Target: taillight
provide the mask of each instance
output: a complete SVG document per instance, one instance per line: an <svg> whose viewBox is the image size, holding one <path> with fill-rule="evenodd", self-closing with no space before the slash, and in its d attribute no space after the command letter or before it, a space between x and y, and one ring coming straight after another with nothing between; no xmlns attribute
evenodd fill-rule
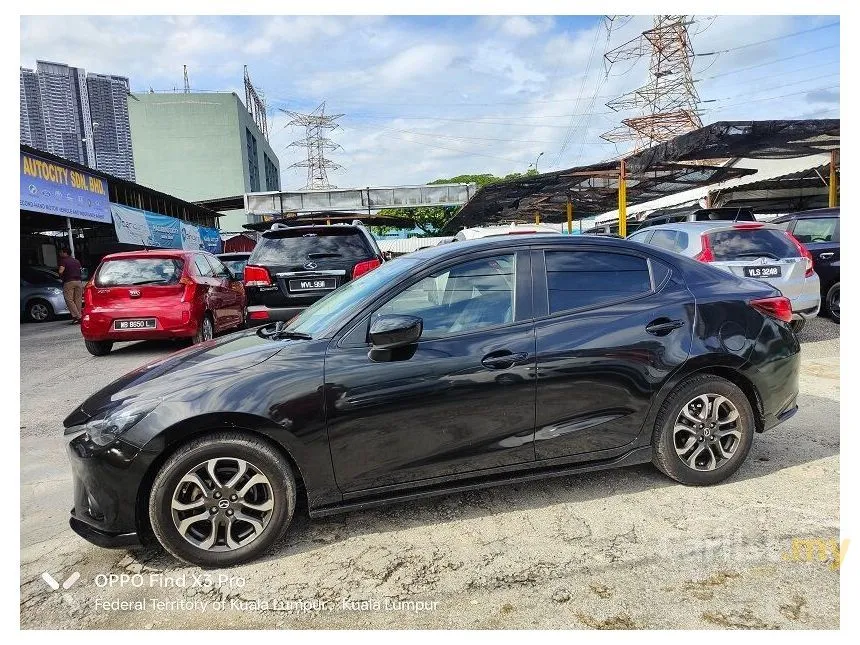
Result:
<svg viewBox="0 0 860 645"><path fill-rule="evenodd" d="M750 301L749 305L765 315L786 322L791 322L792 316L791 302L788 298L780 296L767 298L757 299Z"/></svg>
<svg viewBox="0 0 860 645"><path fill-rule="evenodd" d="M271 285L271 279L268 271L266 268L252 265L246 265L244 269L244 283L246 287L250 286L255 287Z"/></svg>
<svg viewBox="0 0 860 645"><path fill-rule="evenodd" d="M381 265L380 259L373 259L371 260L363 261L356 264L353 269L353 279L357 278L360 276L373 270Z"/></svg>
<svg viewBox="0 0 860 645"><path fill-rule="evenodd" d="M809 277L813 275L814 271L812 255L801 242L788 231L784 231L785 235L792 241L805 260L806 264L805 277Z"/></svg>
<svg viewBox="0 0 860 645"><path fill-rule="evenodd" d="M693 259L705 263L714 262L714 256L708 235L704 234L701 237L701 243L702 249Z"/></svg>
<svg viewBox="0 0 860 645"><path fill-rule="evenodd" d="M183 302L189 302L194 299L194 295L196 288L196 283L191 277L187 276L182 276L179 281L179 284L184 285L185 288L181 300Z"/></svg>
<svg viewBox="0 0 860 645"><path fill-rule="evenodd" d="M88 282L85 287L83 292L84 300L84 307L91 307L93 304L93 292L95 288L92 282Z"/></svg>

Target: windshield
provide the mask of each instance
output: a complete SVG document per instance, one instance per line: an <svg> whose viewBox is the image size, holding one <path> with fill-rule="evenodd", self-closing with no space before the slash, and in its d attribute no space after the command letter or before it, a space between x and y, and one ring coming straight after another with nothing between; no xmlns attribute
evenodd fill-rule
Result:
<svg viewBox="0 0 860 645"><path fill-rule="evenodd" d="M386 262L378 268L347 283L311 305L289 323L286 329L290 331L308 334L314 337L324 335L328 330L352 316L367 298L379 292L399 275L414 266L415 260L405 257Z"/></svg>
<svg viewBox="0 0 860 645"><path fill-rule="evenodd" d="M117 259L104 261L95 278L96 287L126 286L150 284L177 284L182 276L183 264L182 259L152 257L152 258Z"/></svg>

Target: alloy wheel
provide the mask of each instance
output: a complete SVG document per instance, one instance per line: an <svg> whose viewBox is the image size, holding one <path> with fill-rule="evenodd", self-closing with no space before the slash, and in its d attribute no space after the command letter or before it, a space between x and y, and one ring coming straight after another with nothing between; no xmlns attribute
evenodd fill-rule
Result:
<svg viewBox="0 0 860 645"><path fill-rule="evenodd" d="M202 323L202 336L204 341L212 340L213 336L213 329L211 320L207 317L205 317Z"/></svg>
<svg viewBox="0 0 860 645"><path fill-rule="evenodd" d="M41 322L46 320L49 316L49 312L47 306L41 303L34 303L30 308L30 314L32 319Z"/></svg>
<svg viewBox="0 0 860 645"><path fill-rule="evenodd" d="M246 460L234 458L214 458L199 464L186 473L177 485L171 500L171 510L174 526L182 537L194 546L207 551L231 551L250 544L262 534L271 519L274 507L274 497L271 483L261 470Z"/></svg>
<svg viewBox="0 0 860 645"><path fill-rule="evenodd" d="M675 422L673 434L676 453L687 466L695 470L711 471L721 467L733 457L741 442L741 430L738 424L740 416L738 409L729 399L721 395L708 393L697 396L682 407Z"/></svg>

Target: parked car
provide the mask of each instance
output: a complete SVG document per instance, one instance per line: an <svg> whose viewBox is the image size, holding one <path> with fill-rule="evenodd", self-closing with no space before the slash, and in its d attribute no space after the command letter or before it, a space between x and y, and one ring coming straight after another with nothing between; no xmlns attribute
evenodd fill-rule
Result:
<svg viewBox="0 0 860 645"><path fill-rule="evenodd" d="M32 322L47 322L53 320L57 316L69 314L62 288L62 282L59 274L47 268L21 267L20 290L21 315L23 319Z"/></svg>
<svg viewBox="0 0 860 645"><path fill-rule="evenodd" d="M238 279L243 279L244 269L250 256L250 252L228 252L216 255L217 258L225 265L232 275Z"/></svg>
<svg viewBox="0 0 860 645"><path fill-rule="evenodd" d="M262 234L244 269L244 281L248 297L248 318L250 323L260 324L273 320L289 320L325 295L352 280L379 267L385 259L371 233L357 220L351 224L289 226L278 222Z"/></svg>
<svg viewBox="0 0 860 645"><path fill-rule="evenodd" d="M785 229L807 248L812 257L814 268L820 279L822 310L836 322L840 322L840 237L839 208L826 208L794 213L774 219L771 223Z"/></svg>
<svg viewBox="0 0 860 645"><path fill-rule="evenodd" d="M719 207L715 208L702 208L685 211L656 211L650 214L638 223L637 230L653 226L672 223L719 221L740 222L747 221L755 223L756 219L750 208L730 207Z"/></svg>
<svg viewBox="0 0 860 645"><path fill-rule="evenodd" d="M454 238L457 241L477 239L502 235L529 234L561 234L561 231L556 227L546 224L520 223L509 223L500 225L465 228L457 232Z"/></svg>
<svg viewBox="0 0 860 645"><path fill-rule="evenodd" d="M213 254L200 251L159 249L155 250L117 253L105 256L84 291L84 305L81 329L88 352L97 356L108 354L116 341L189 338L196 343L211 340L217 333L243 327L246 300L243 286Z"/></svg>
<svg viewBox="0 0 860 645"><path fill-rule="evenodd" d="M810 252L789 233L778 226L757 222L712 222L689 222L661 225L638 231L627 239L673 251L714 266L736 275L761 280L775 286L791 301L792 327L799 334L807 319L817 315L821 304L819 278L815 273Z"/></svg>
<svg viewBox="0 0 860 645"><path fill-rule="evenodd" d="M650 462L674 480L691 485L717 484L733 474L746 458L755 434L772 428L797 412L800 345L788 326L792 305L776 288L657 248L616 239L579 236L499 236L437 246L393 260L319 299L290 323L276 322L182 351L138 369L95 393L64 420L74 481L74 506L69 523L78 534L100 546L131 546L152 534L174 557L203 566L228 567L260 555L285 533L301 497L312 518L455 491Z"/></svg>

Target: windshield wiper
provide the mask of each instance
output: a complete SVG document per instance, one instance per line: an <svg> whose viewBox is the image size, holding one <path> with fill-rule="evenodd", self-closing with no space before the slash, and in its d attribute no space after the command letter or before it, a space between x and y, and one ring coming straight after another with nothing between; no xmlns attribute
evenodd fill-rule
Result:
<svg viewBox="0 0 860 645"><path fill-rule="evenodd" d="M312 340L312 336L306 333L284 329L286 323L283 321L278 321L273 324L261 326L257 331L257 335L263 338L272 340L285 339Z"/></svg>

